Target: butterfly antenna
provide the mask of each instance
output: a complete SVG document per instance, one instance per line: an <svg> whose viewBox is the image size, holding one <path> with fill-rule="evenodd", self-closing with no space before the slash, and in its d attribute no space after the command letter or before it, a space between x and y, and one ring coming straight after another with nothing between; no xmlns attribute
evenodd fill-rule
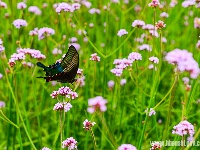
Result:
<svg viewBox="0 0 200 150"><path fill-rule="evenodd" d="M37 66L38 66L45 69L47 68L45 65L40 62L37 62Z"/></svg>

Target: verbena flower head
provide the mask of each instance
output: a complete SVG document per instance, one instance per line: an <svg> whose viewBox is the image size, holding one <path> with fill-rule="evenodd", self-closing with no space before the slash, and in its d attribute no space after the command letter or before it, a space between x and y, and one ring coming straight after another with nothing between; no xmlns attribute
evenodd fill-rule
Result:
<svg viewBox="0 0 200 150"><path fill-rule="evenodd" d="M0 72L0 79L4 78L3 77L3 76Z"/></svg>
<svg viewBox="0 0 200 150"><path fill-rule="evenodd" d="M55 30L51 28L45 27L41 28L38 30L38 38L39 40L44 39L44 38L49 36L55 34Z"/></svg>
<svg viewBox="0 0 200 150"><path fill-rule="evenodd" d="M142 60L142 55L139 53L135 52L131 52L128 57L128 59L132 61L133 62L137 60Z"/></svg>
<svg viewBox="0 0 200 150"><path fill-rule="evenodd" d="M186 50L174 49L174 50L166 54L168 55L165 56L165 60L169 62L167 63L174 64L176 65L176 69L181 72L182 72L186 71L190 73L190 77L192 78L196 78L198 77L200 73L200 69L198 64L194 59L192 55L192 53L191 53Z"/></svg>
<svg viewBox="0 0 200 150"><path fill-rule="evenodd" d="M90 98L88 101L88 106L89 106L87 110L88 112L92 114L93 113L98 110L103 111L101 112L105 112L107 109L106 105L107 101L106 99L105 99L101 96L96 96L98 97Z"/></svg>
<svg viewBox="0 0 200 150"><path fill-rule="evenodd" d="M196 45L196 48L199 49L200 49L200 41L199 39Z"/></svg>
<svg viewBox="0 0 200 150"><path fill-rule="evenodd" d="M156 25L156 29L161 29L165 27L166 27L166 23L165 25L164 22L159 20L160 21L156 22L155 27Z"/></svg>
<svg viewBox="0 0 200 150"><path fill-rule="evenodd" d="M63 2L61 3L59 3L56 8L56 12L59 13L63 12L61 11L68 12L73 12L74 10L70 4Z"/></svg>
<svg viewBox="0 0 200 150"><path fill-rule="evenodd" d="M93 53L95 54L91 54L91 56L90 60L98 62L100 61L100 57L96 54L98 53Z"/></svg>
<svg viewBox="0 0 200 150"><path fill-rule="evenodd" d="M119 68L113 68L115 69L111 69L110 71L117 76L121 76L123 72L123 69Z"/></svg>
<svg viewBox="0 0 200 150"><path fill-rule="evenodd" d="M141 28L145 25L145 22L141 20L134 20L133 24L132 22L132 27L136 27Z"/></svg>
<svg viewBox="0 0 200 150"><path fill-rule="evenodd" d="M113 88L115 83L113 80L109 80L111 81L107 81L109 82L107 83L109 88Z"/></svg>
<svg viewBox="0 0 200 150"><path fill-rule="evenodd" d="M4 101L0 101L0 109L5 107L5 102Z"/></svg>
<svg viewBox="0 0 200 150"><path fill-rule="evenodd" d="M17 9L24 9L28 6L23 2L19 2L17 5Z"/></svg>
<svg viewBox="0 0 200 150"><path fill-rule="evenodd" d="M175 7L178 3L178 1L176 0L171 0L170 4L168 5L171 7Z"/></svg>
<svg viewBox="0 0 200 150"><path fill-rule="evenodd" d="M121 144L123 145L119 146L117 150L136 150L138 149L134 146L130 144Z"/></svg>
<svg viewBox="0 0 200 150"><path fill-rule="evenodd" d="M154 8L160 5L160 4L159 0L152 0L152 2L147 5L150 7L154 7Z"/></svg>
<svg viewBox="0 0 200 150"><path fill-rule="evenodd" d="M195 17L194 22L194 28L200 28L200 18Z"/></svg>
<svg viewBox="0 0 200 150"><path fill-rule="evenodd" d="M18 19L14 21L13 24L15 27L19 29L20 28L23 26L27 26L28 25L26 21L27 20L20 19Z"/></svg>
<svg viewBox="0 0 200 150"><path fill-rule="evenodd" d="M161 18L168 18L169 16L169 14L165 12L162 12L160 15Z"/></svg>
<svg viewBox="0 0 200 150"><path fill-rule="evenodd" d="M91 8L89 11L90 14L100 14L101 12L99 9L95 8Z"/></svg>
<svg viewBox="0 0 200 150"><path fill-rule="evenodd" d="M143 50L152 51L152 47L150 45L146 44L143 44L137 47L141 50Z"/></svg>
<svg viewBox="0 0 200 150"><path fill-rule="evenodd" d="M186 8L190 6L192 6L196 4L196 1L194 0L184 0L186 1L182 2L182 7Z"/></svg>
<svg viewBox="0 0 200 150"><path fill-rule="evenodd" d="M151 146L153 146L149 149L152 150L156 150L161 149L161 144L158 142L153 142Z"/></svg>
<svg viewBox="0 0 200 150"><path fill-rule="evenodd" d="M18 49L17 50L18 54L22 53L27 54L34 58L39 59L44 59L47 57L41 53L41 51L33 49L27 48L20 48Z"/></svg>
<svg viewBox="0 0 200 150"><path fill-rule="evenodd" d="M77 42L79 40L75 37L72 37L68 39L71 43Z"/></svg>
<svg viewBox="0 0 200 150"><path fill-rule="evenodd" d="M68 148L68 150L73 150L77 149L77 143L78 143L73 137L69 137L71 138L68 138L64 141L62 143L62 148Z"/></svg>
<svg viewBox="0 0 200 150"><path fill-rule="evenodd" d="M185 85L189 84L190 79L187 77L183 77L182 80L183 81Z"/></svg>
<svg viewBox="0 0 200 150"><path fill-rule="evenodd" d="M142 29L147 30L154 30L155 28L155 26L151 24L147 24L143 26Z"/></svg>
<svg viewBox="0 0 200 150"><path fill-rule="evenodd" d="M72 107L72 105L68 102L59 102L55 104L53 110L57 110L55 111L61 110L65 110L63 111L68 112Z"/></svg>
<svg viewBox="0 0 200 150"><path fill-rule="evenodd" d="M0 45L0 53L4 51L5 49L6 48L2 45Z"/></svg>
<svg viewBox="0 0 200 150"><path fill-rule="evenodd" d="M89 130L97 123L93 122L92 122L87 119L83 122L84 127L83 128L87 129L85 130Z"/></svg>
<svg viewBox="0 0 200 150"><path fill-rule="evenodd" d="M150 35L155 37L158 38L159 36L158 32L156 31L158 30L149 30Z"/></svg>
<svg viewBox="0 0 200 150"><path fill-rule="evenodd" d="M54 48L52 51L52 52L54 55L61 54L62 54L62 50L58 49L59 48Z"/></svg>
<svg viewBox="0 0 200 150"><path fill-rule="evenodd" d="M7 9L7 4L4 2L0 1L0 7Z"/></svg>
<svg viewBox="0 0 200 150"><path fill-rule="evenodd" d="M125 79L121 79L120 84L122 86L124 86L126 84L127 80Z"/></svg>
<svg viewBox="0 0 200 150"><path fill-rule="evenodd" d="M36 15L41 15L42 13L42 11L36 6L30 6L28 9L28 11L35 14Z"/></svg>
<svg viewBox="0 0 200 150"><path fill-rule="evenodd" d="M30 36L33 36L38 35L38 28L34 28L34 30L31 30L29 33Z"/></svg>
<svg viewBox="0 0 200 150"><path fill-rule="evenodd" d="M145 113L149 116L155 115L156 113L154 109L152 108L151 107L149 111L148 108L145 110Z"/></svg>
<svg viewBox="0 0 200 150"><path fill-rule="evenodd" d="M129 33L124 29L120 29L117 34L119 37L123 36L124 35Z"/></svg>
<svg viewBox="0 0 200 150"><path fill-rule="evenodd" d="M60 88L56 91L53 91L52 94L49 95L54 99L58 96L60 95L61 96L66 96L64 97L74 99L78 97L78 94L68 87L66 86L65 88L64 86Z"/></svg>
<svg viewBox="0 0 200 150"><path fill-rule="evenodd" d="M183 121L182 121L177 125L173 127L172 134L176 134L181 136L188 135L193 137L194 133L195 133L194 126L186 120L185 120Z"/></svg>
<svg viewBox="0 0 200 150"><path fill-rule="evenodd" d="M160 63L159 62L159 59L156 57L153 56L149 58L150 61L156 64Z"/></svg>

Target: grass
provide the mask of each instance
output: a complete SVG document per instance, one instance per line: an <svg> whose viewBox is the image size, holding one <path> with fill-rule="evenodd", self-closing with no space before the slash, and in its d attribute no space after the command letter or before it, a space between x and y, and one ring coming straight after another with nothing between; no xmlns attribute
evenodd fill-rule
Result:
<svg viewBox="0 0 200 150"><path fill-rule="evenodd" d="M0 139L0 149L41 149L46 146L53 150L60 149L61 145L61 132L62 134L62 141L70 137L76 138L78 149L85 150L95 149L104 150L113 150L118 148L122 144L128 143L133 145L139 150L151 149L150 141L163 141L168 140L175 141L186 140L187 136L180 136L172 133L173 127L183 120L186 120L194 126L195 132L194 136L196 142L200 141L199 134L199 117L200 113L199 108L199 103L196 102L200 97L199 75L197 79L190 79L191 88L188 92L181 78L190 76L188 72L176 73L173 71L175 67L164 60L165 55L176 48L185 49L192 53L195 60L200 64L200 54L195 45L199 39L200 32L199 28L194 28L194 18L199 16L199 10L194 6L183 8L180 1L174 8L168 6L171 1L161 1L167 3L162 10L158 8L154 9L148 6L149 1L130 1L127 5L122 1L119 3L113 3L108 0L102 1L92 1L92 8L97 8L102 12L99 14L89 14L89 8L82 5L80 9L73 12L57 14L53 8L53 4L61 1L50 0L45 2L49 5L45 8L41 8L45 1L26 1L27 8L23 10L17 9L17 3L21 1L5 1L8 9L0 8L0 15L2 22L0 25L0 34L5 50L1 53L0 66L0 73L4 75L0 82L0 100L5 102L5 107L0 109L0 130L1 134ZM47 65L55 63L58 59L62 58L62 54L52 55L52 49L57 48L62 50L64 55L67 51L70 37L76 37L81 48L78 52L80 57L79 62L79 68L83 69L83 73L85 76L85 85L82 87L76 84L58 83L54 86L49 82L47 83L43 80L35 77L44 76L40 68L35 65L39 61ZM71 101L72 106L71 110L65 113L65 121L60 115L59 111L53 111L54 104L58 102L57 99L52 99L50 95L54 90L58 90L61 86L68 86L78 93L78 98ZM27 56L25 61L34 64L34 67L24 67L19 60L14 67L10 67L8 62L12 54L15 53L18 47L40 50L47 58L43 60L38 60L31 57ZM153 24L159 20L163 20L167 27L162 29L158 33L167 39L167 43L160 42L160 37L156 38L151 36L148 31L138 28L133 28L131 25L133 21L138 19L143 20L147 24ZM132 66L124 70L122 76L117 77L109 71L115 67L113 63L116 58L127 58L131 52L139 52L142 56L142 60L134 62ZM88 100L97 96L101 96L107 100L107 110L103 112L98 111L93 114L87 112L88 104ZM55 34L41 40L36 36L30 36L28 32L37 27L41 28L46 26L55 30ZM151 45L153 51L139 50L138 46L142 44L135 41L134 39L141 36L145 32L149 38L145 38L143 43ZM159 64L157 64L157 71L148 69L150 62L148 59L151 55L159 58ZM91 128L95 136L91 136L91 132L83 129L83 121L87 119L97 123ZM28 26L17 29L12 25L13 21L20 18L26 20L28 24ZM35 15L28 11L28 7L36 5L42 10L42 15ZM181 147L169 146L161 149L190 149L194 150L199 149L198 146L185 147ZM90 58L92 53L97 53L101 58L100 62L91 61ZM156 114L149 117L144 111L148 108L154 108ZM118 38L117 32L121 29L126 29L128 34ZM164 19L159 17L161 12L167 12L170 16ZM111 80L115 82L114 87L108 88L107 82ZM142 8L140 12L133 11L136 4ZM126 79L127 83L123 86L120 85L120 79ZM78 30L85 30L87 34L78 34ZM102 9L106 4L110 8L107 10ZM84 37L88 37L88 42L84 42ZM89 26L90 22L94 24L94 28ZM61 120L64 125L62 129L60 125ZM9 13L9 17L5 17L5 13ZM67 100L59 97L60 101ZM186 27L185 21L189 22ZM65 34L66 39L62 38ZM71 24L76 25L73 28ZM186 15L188 19L184 19ZM94 143L96 140L96 148Z"/></svg>

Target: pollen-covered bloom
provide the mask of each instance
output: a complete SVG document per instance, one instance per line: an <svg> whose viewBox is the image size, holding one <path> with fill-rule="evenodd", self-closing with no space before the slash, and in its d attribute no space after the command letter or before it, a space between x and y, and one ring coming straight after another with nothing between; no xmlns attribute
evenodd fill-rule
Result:
<svg viewBox="0 0 200 150"><path fill-rule="evenodd" d="M156 150L161 149L161 144L158 142L154 142L150 145L153 146L149 149L152 150Z"/></svg>
<svg viewBox="0 0 200 150"><path fill-rule="evenodd" d="M167 63L174 64L172 65L176 64L176 70L181 71L179 72L183 72L186 71L190 73L190 77L192 78L196 78L198 77L200 73L200 69L198 64L194 59L192 55L192 53L191 53L186 50L175 49L172 51L167 53L166 57L165 55L165 60L169 62Z"/></svg>
<svg viewBox="0 0 200 150"><path fill-rule="evenodd" d="M20 28L23 26L27 26L28 25L26 21L27 20L20 19L16 19L18 20L14 20L13 24L15 27L19 29Z"/></svg>
<svg viewBox="0 0 200 150"><path fill-rule="evenodd" d="M91 56L90 60L99 62L100 61L100 57L96 54L98 53L93 53L95 54L91 54Z"/></svg>
<svg viewBox="0 0 200 150"><path fill-rule="evenodd" d="M106 105L107 101L106 99L105 99L101 96L96 96L98 97L90 98L88 101L88 106L89 106L87 110L88 112L92 114L96 111L99 110L103 112L105 112L107 109Z"/></svg>
<svg viewBox="0 0 200 150"><path fill-rule="evenodd" d="M191 137L193 137L194 133L195 133L194 126L186 120L182 121L177 125L173 127L172 134L176 134L181 136L188 135Z"/></svg>
<svg viewBox="0 0 200 150"><path fill-rule="evenodd" d="M77 143L78 143L73 137L69 137L71 138L68 138L64 141L62 143L62 148L68 148L68 150L73 150L77 149Z"/></svg>
<svg viewBox="0 0 200 150"><path fill-rule="evenodd" d="M156 7L160 5L160 4L159 0L152 0L152 2L147 5L150 7Z"/></svg>
<svg viewBox="0 0 200 150"><path fill-rule="evenodd" d="M194 28L200 28L200 18L197 18L197 16L194 20Z"/></svg>
<svg viewBox="0 0 200 150"><path fill-rule="evenodd" d="M132 27L136 27L141 28L145 25L145 22L141 20L134 20L133 24L132 22Z"/></svg>
<svg viewBox="0 0 200 150"><path fill-rule="evenodd" d="M161 29L165 27L166 27L166 23L165 25L164 22L159 20L158 23L157 21L155 25L156 29Z"/></svg>
<svg viewBox="0 0 200 150"><path fill-rule="evenodd" d="M72 107L72 105L68 102L59 102L55 104L53 110L57 110L55 111L61 110L65 110L63 111L68 112Z"/></svg>
<svg viewBox="0 0 200 150"><path fill-rule="evenodd" d="M5 106L5 102L4 101L0 101L0 108L4 108Z"/></svg>
<svg viewBox="0 0 200 150"><path fill-rule="evenodd" d="M19 2L17 5L17 9L24 9L28 6L23 2Z"/></svg>
<svg viewBox="0 0 200 150"><path fill-rule="evenodd" d="M92 122L87 119L83 122L84 127L83 128L87 129L85 130L89 130L97 123L93 122Z"/></svg>
<svg viewBox="0 0 200 150"><path fill-rule="evenodd" d="M153 56L149 58L150 61L156 64L160 63L159 62L159 59L156 57Z"/></svg>
<svg viewBox="0 0 200 150"><path fill-rule="evenodd" d="M28 11L35 14L36 15L41 15L42 13L42 11L36 6L30 6L28 9Z"/></svg>
<svg viewBox="0 0 200 150"><path fill-rule="evenodd" d="M120 29L117 34L119 37L123 36L124 35L129 33L124 29Z"/></svg>
<svg viewBox="0 0 200 150"><path fill-rule="evenodd" d="M152 47L150 45L146 44L143 44L137 47L141 50L143 50L152 51Z"/></svg>
<svg viewBox="0 0 200 150"><path fill-rule="evenodd" d="M117 150L136 150L138 149L134 146L130 144L121 144L123 145L119 146Z"/></svg>
<svg viewBox="0 0 200 150"><path fill-rule="evenodd" d="M56 91L53 91L52 94L49 95L54 99L58 96L60 95L61 96L66 96L64 97L74 99L78 97L78 94L68 87L66 86L65 88L64 86L60 88Z"/></svg>
<svg viewBox="0 0 200 150"><path fill-rule="evenodd" d="M154 109L152 108L151 107L149 111L148 108L145 110L145 113L149 116L155 115L156 113Z"/></svg>
<svg viewBox="0 0 200 150"><path fill-rule="evenodd" d="M49 36L55 34L55 30L51 28L45 27L41 28L38 30L38 38L39 40L44 39L44 38Z"/></svg>

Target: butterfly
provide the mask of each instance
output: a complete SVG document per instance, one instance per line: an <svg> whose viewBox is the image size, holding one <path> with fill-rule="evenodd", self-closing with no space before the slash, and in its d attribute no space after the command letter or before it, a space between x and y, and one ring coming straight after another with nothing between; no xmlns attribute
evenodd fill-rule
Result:
<svg viewBox="0 0 200 150"><path fill-rule="evenodd" d="M45 82L54 81L55 81L63 83L72 83L76 81L75 76L76 76L79 65L79 55L76 49L72 44L68 49L68 51L65 56L61 61L62 62L57 62L52 65L48 66L48 67L41 63L42 62L37 62L37 66L41 67L46 73L46 77L36 77L39 78L43 78L47 81Z"/></svg>

